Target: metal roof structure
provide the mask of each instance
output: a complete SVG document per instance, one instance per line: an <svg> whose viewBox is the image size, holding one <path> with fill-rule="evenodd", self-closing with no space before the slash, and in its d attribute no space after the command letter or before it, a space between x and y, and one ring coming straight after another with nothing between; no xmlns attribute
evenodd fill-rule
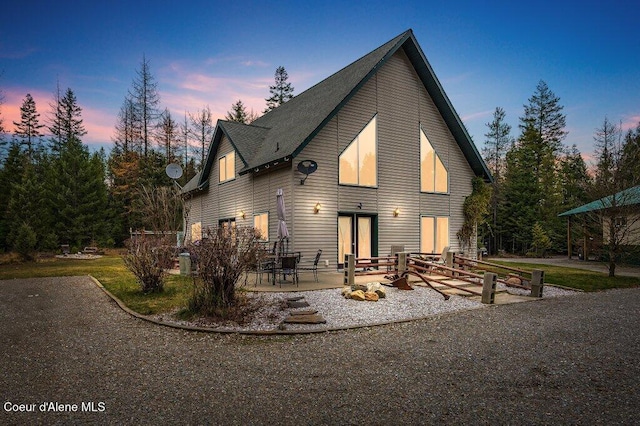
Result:
<svg viewBox="0 0 640 426"><path fill-rule="evenodd" d="M610 208L614 206L621 206L640 205L640 186L629 188L619 192L614 195L611 195L559 214L560 217L569 216Z"/></svg>
<svg viewBox="0 0 640 426"><path fill-rule="evenodd" d="M223 120L218 121L203 170L185 186L186 192L205 188L208 181L218 147L224 134L228 138L244 165L239 174L261 171L274 166L290 163L318 133L383 65L396 52L401 48L406 53L425 88L431 97L461 150L475 174L489 181L494 180L485 163L434 73L411 30L407 30L366 55L247 125Z"/></svg>

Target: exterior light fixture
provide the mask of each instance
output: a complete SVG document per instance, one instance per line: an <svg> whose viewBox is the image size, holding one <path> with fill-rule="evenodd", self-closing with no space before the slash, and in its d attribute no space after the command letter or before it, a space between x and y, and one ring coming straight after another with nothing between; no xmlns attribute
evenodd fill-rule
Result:
<svg viewBox="0 0 640 426"><path fill-rule="evenodd" d="M393 216L395 217L399 216L400 212L400 211L399 207L395 207L397 208L393 211Z"/></svg>
<svg viewBox="0 0 640 426"><path fill-rule="evenodd" d="M319 212L321 208L321 204L319 202L315 204L314 208L314 212L315 214L319 213Z"/></svg>
<svg viewBox="0 0 640 426"><path fill-rule="evenodd" d="M243 220L244 219L246 218L246 214L245 211L240 211L240 216Z"/></svg>

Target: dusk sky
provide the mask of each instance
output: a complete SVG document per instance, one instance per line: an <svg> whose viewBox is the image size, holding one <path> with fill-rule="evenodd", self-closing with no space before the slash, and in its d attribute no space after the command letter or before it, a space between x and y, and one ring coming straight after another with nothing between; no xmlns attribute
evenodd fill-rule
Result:
<svg viewBox="0 0 640 426"><path fill-rule="evenodd" d="M236 100L241 99L247 107L261 114L276 67L285 66L296 95L404 31L411 28L452 103L480 150L483 146L488 123L496 106L504 107L514 138L519 134L518 119L541 79L561 100L567 119L567 145L575 144L588 157L593 152L593 134L606 117L628 129L640 123L640 4L639 0L583 1L568 0L544 1L277 1L68 1L12 1L3 3L0 31L0 87L5 99L0 111L9 132L13 131L12 122L19 120L19 108L27 92L32 94L44 121L58 81L62 91L71 88L76 95L88 133L82 140L91 147L110 146L116 117L144 55L149 60L152 74L157 78L162 108L167 107L177 121L183 120L185 111L194 113L208 104L216 118L222 118Z"/></svg>

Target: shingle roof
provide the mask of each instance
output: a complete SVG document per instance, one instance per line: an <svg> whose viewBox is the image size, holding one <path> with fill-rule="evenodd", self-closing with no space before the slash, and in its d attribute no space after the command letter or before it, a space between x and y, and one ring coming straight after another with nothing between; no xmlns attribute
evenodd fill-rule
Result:
<svg viewBox="0 0 640 426"><path fill-rule="evenodd" d="M629 188L619 192L612 196L611 195L573 209L560 214L557 216L570 216L604 209L611 208L614 204L614 200L617 207L627 206L640 204L640 186Z"/></svg>
<svg viewBox="0 0 640 426"><path fill-rule="evenodd" d="M285 103L247 125L220 120L217 125L207 158L198 186L202 187L208 179L215 155L223 134L227 136L246 166L238 172L241 174L273 164L289 160L296 157L313 138L338 112L348 101L377 71L398 49L403 48L444 119L474 172L491 182L492 178L489 171L431 68L417 42L412 31L408 30L401 34Z"/></svg>

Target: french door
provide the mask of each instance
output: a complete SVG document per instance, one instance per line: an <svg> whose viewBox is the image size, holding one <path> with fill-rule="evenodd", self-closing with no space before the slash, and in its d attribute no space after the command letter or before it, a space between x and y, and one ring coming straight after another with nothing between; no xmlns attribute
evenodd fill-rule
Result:
<svg viewBox="0 0 640 426"><path fill-rule="evenodd" d="M369 258L376 255L377 249L377 216L373 215L355 214L340 214L338 218L338 266L343 267L345 254L355 254L356 258Z"/></svg>

